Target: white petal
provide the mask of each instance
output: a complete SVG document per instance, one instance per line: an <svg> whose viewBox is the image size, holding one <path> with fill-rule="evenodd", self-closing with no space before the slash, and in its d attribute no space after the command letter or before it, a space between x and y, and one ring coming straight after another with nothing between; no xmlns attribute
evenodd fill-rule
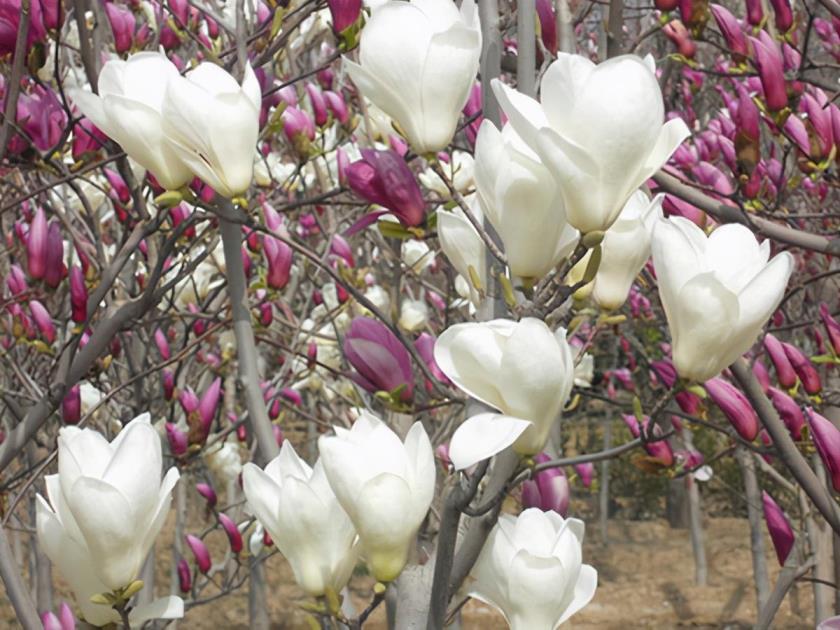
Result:
<svg viewBox="0 0 840 630"><path fill-rule="evenodd" d="M463 470L500 452L515 442L518 437L531 425L529 421L499 414L484 413L470 417L460 425L453 435L449 447L449 457L456 470Z"/></svg>

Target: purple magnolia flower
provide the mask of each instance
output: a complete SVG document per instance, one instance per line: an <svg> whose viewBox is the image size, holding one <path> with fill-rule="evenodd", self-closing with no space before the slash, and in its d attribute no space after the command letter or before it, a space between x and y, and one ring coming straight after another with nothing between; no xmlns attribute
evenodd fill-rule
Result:
<svg viewBox="0 0 840 630"><path fill-rule="evenodd" d="M449 383L449 379L440 369L434 358L434 346L437 339L432 335L423 331L419 336L415 342L415 347L432 374L434 375L437 380L443 383Z"/></svg>
<svg viewBox="0 0 840 630"><path fill-rule="evenodd" d="M56 95L51 89L39 85L34 88L30 94L23 93L19 97L17 107L17 121L34 146L40 151L47 151L56 145L61 138L67 123L67 116Z"/></svg>
<svg viewBox="0 0 840 630"><path fill-rule="evenodd" d="M27 269L31 278L35 279L39 279L43 278L46 272L47 260L48 238L48 223L43 209L39 206L35 211L32 221L31 221L26 243L27 255Z"/></svg>
<svg viewBox="0 0 840 630"><path fill-rule="evenodd" d="M136 20L133 12L129 9L110 2L105 4L105 11L113 33L116 52L121 54L129 50L132 45L136 24Z"/></svg>
<svg viewBox="0 0 840 630"><path fill-rule="evenodd" d="M794 545L795 536L790 524L784 513L780 507L766 491L762 491L762 499L764 515L770 536L780 565L784 565L787 558Z"/></svg>
<svg viewBox="0 0 840 630"><path fill-rule="evenodd" d="M344 353L348 361L355 370L352 379L368 392L386 391L390 392L404 385L400 396L401 401L411 400L413 392L413 376L410 356L407 350L392 332L382 323L374 319L366 317L357 317L352 322L343 344Z"/></svg>
<svg viewBox="0 0 840 630"><path fill-rule="evenodd" d="M288 244L272 236L266 235L263 238L263 249L267 264L266 282L268 286L278 290L282 289L287 285L290 278L293 255L293 251Z"/></svg>
<svg viewBox="0 0 840 630"><path fill-rule="evenodd" d="M840 430L828 419L815 412L812 408L807 408L807 417L813 442L828 472L835 491L840 492Z"/></svg>
<svg viewBox="0 0 840 630"><path fill-rule="evenodd" d="M81 399L80 386L77 384L69 389L62 401L62 419L66 425L75 425L81 420Z"/></svg>
<svg viewBox="0 0 840 630"><path fill-rule="evenodd" d="M540 32L540 36L546 49L554 55L556 55L558 49L557 24L552 0L536 0L536 10L539 21Z"/></svg>
<svg viewBox="0 0 840 630"><path fill-rule="evenodd" d="M560 467L543 470L534 474L533 478L524 482L522 489L522 503L525 509L533 507L546 511L554 511L565 517L568 511L570 496L570 485L564 471ZM546 453L540 453L534 457L535 462L539 464L552 460Z"/></svg>
<svg viewBox="0 0 840 630"><path fill-rule="evenodd" d="M192 577L188 562L183 558L179 558L177 565L177 569L179 585L179 588L182 593L187 593L191 590L192 582Z"/></svg>
<svg viewBox="0 0 840 630"><path fill-rule="evenodd" d="M196 484L195 487L196 491L206 500L208 507L213 508L217 503L218 498L216 493L212 486L209 484L201 482Z"/></svg>
<svg viewBox="0 0 840 630"><path fill-rule="evenodd" d="M394 150L361 149L362 159L349 165L347 172L348 185L358 195L367 201L382 206L395 215L404 226L411 227L420 225L425 220L425 205L420 188L413 174L403 159Z"/></svg>
<svg viewBox="0 0 840 630"><path fill-rule="evenodd" d="M757 415L744 394L732 384L720 378L713 378L703 384L709 396L721 410L741 437L749 442L757 437L759 430L759 423Z"/></svg>

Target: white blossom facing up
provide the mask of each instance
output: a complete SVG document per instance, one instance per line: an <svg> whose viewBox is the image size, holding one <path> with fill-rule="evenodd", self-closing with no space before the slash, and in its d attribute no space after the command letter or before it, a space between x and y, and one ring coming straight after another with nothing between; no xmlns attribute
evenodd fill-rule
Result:
<svg viewBox="0 0 840 630"><path fill-rule="evenodd" d="M457 429L450 445L449 457L457 469L463 469L491 456L512 444L519 454L530 455L540 452L545 445L552 425L558 418L571 392L574 380L574 364L572 352L565 338L565 328L552 332L544 322L535 318L525 318L518 322L500 319L482 323L455 324L441 334L435 345L434 356L439 367L459 389L501 412L475 415Z"/></svg>
<svg viewBox="0 0 840 630"><path fill-rule="evenodd" d="M47 500L38 494L36 524L39 541L47 555L70 585L87 621L97 625L118 621L120 616L109 606L91 603L90 596L124 589L137 578L147 554L164 523L171 501L171 492L179 478L178 469L172 466L161 481L162 458L160 438L147 413L131 420L110 443L98 431L70 426L61 428L58 440L58 474L46 476ZM131 620L136 623L153 618L177 618L183 616L183 601L176 597L161 599L133 610Z"/></svg>
<svg viewBox="0 0 840 630"><path fill-rule="evenodd" d="M350 578L358 555L357 536L353 525L330 487L320 460L312 468L298 456L289 441L282 444L281 453L262 470L253 463L246 463L242 476L244 493L254 514L267 530L280 551L290 563L298 583L308 595L321 596L329 589L338 594Z"/></svg>
<svg viewBox="0 0 840 630"><path fill-rule="evenodd" d="M597 588L597 572L592 566L582 564L582 545L584 534L584 522L573 518L565 519L554 511L543 512L535 507L524 511L517 517L507 514L500 515L498 522L490 534L472 570L469 595L495 607L503 614L513 630L554 630L590 602Z"/></svg>
<svg viewBox="0 0 840 630"><path fill-rule="evenodd" d="M419 153L442 150L450 142L478 70L481 41L477 9L474 0L464 0L459 10L451 0L412 0L411 2L391 1L374 10L371 18L362 32L358 65L344 57L344 64L354 82L365 96L399 124L413 149Z"/></svg>
<svg viewBox="0 0 840 630"><path fill-rule="evenodd" d="M551 270L574 249L580 233L567 222L561 192L552 175L542 164L537 156L524 143L508 123L500 133L490 121L483 121L477 136L475 178L477 192L484 215L491 223L501 238L511 273L522 278L539 279Z"/></svg>
<svg viewBox="0 0 840 630"><path fill-rule="evenodd" d="M582 56L560 53L542 77L540 102L516 91L497 80L493 80L493 89L512 126L555 176L564 200L569 223L584 233L607 230L614 222L630 195L664 164L690 132L679 117L664 123L664 108L661 90L655 77L652 58L643 59L634 55L618 56L597 65Z"/></svg>
<svg viewBox="0 0 840 630"><path fill-rule="evenodd" d="M628 200L617 219L606 233L601 245L602 256L594 282L592 297L602 308L609 310L618 309L626 300L633 282L650 257L652 232L657 219L662 217L661 207L664 195L658 195L651 201L643 191L638 190Z"/></svg>
<svg viewBox="0 0 840 630"><path fill-rule="evenodd" d="M194 175L168 141L163 125L163 106L165 93L170 80L180 79L177 68L161 53L144 52L133 55L126 61L117 59L109 61L105 64L98 78L98 95L79 89L70 90L70 97L85 116L110 137L120 144L127 154L152 173L161 185L168 189L177 189L190 181Z"/></svg>
<svg viewBox="0 0 840 630"><path fill-rule="evenodd" d="M653 235L652 249L660 296L671 333L673 361L679 376L700 382L713 378L748 350L757 339L764 325L781 301L789 278L794 268L794 258L789 252L783 252L770 259L770 243L766 240L759 244L754 234L746 227L739 224L729 224L718 227L707 237L703 230L687 219L679 216L657 221Z"/></svg>
<svg viewBox="0 0 840 630"><path fill-rule="evenodd" d="M374 576L382 582L392 581L400 574L408 559L409 548L431 504L435 485L435 463L431 444L421 424L417 422L410 428L404 442L378 418L368 412L362 412L350 430L335 426L336 436L322 436L318 443L325 474L339 502L349 516L359 535L363 553Z"/></svg>

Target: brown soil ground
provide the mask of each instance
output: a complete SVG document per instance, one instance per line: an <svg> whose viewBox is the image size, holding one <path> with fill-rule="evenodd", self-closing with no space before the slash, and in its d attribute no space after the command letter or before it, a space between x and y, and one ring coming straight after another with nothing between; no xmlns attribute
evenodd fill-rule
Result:
<svg viewBox="0 0 840 630"><path fill-rule="evenodd" d="M714 518L706 522L707 553L709 560L709 584L701 588L694 584L694 570L688 531L670 529L665 521L613 521L610 527L609 544L605 546L591 525L584 551L585 562L595 565L599 573L599 587L593 601L567 625L572 628L624 629L629 628L749 628L756 617L747 521L737 518ZM299 605L305 601L294 583L288 565L276 554L266 562L266 572L269 583L269 604L272 627L278 629L307 628ZM248 595L244 587L228 596L190 610L178 627L200 630L247 628ZM808 583L800 583L793 588L781 608L774 627L788 629L813 628L812 594ZM500 615L485 605L472 601L464 607L463 629L502 629L506 627ZM360 575L350 584L356 609L363 609L370 597L371 579ZM16 628L11 609L0 590L0 628ZM168 592L168 567L160 553L158 593ZM371 617L365 627L371 630L385 630L384 611L381 606ZM774 581L778 566L767 539L768 564ZM215 558L224 554L225 541L210 541ZM159 542L168 545L172 536L168 526ZM55 575L60 597L63 591L61 577ZM213 595L209 588L203 595Z"/></svg>

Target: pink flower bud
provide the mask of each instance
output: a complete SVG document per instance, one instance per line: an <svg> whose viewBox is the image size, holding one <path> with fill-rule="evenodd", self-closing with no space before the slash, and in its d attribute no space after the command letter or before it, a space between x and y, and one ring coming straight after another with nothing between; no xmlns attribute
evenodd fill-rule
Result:
<svg viewBox="0 0 840 630"><path fill-rule="evenodd" d="M185 414L189 415L198 410L199 404L199 400L196 394L190 387L186 387L179 393L179 401Z"/></svg>
<svg viewBox="0 0 840 630"><path fill-rule="evenodd" d="M179 585L179 588L182 593L186 593L190 592L192 585L192 577L188 562L183 558L179 558L177 565L177 569Z"/></svg>
<svg viewBox="0 0 840 630"><path fill-rule="evenodd" d="M816 140L818 152L816 156L821 159L828 156L835 142L830 109L828 109L825 95L820 92L820 99L808 93L804 94L800 100L799 107L807 116L807 120Z"/></svg>
<svg viewBox="0 0 840 630"><path fill-rule="evenodd" d="M315 140L315 127L313 121L305 111L293 106L289 106L283 112L281 117L284 125L284 133L289 141L293 146L298 147L302 142Z"/></svg>
<svg viewBox="0 0 840 630"><path fill-rule="evenodd" d="M67 602L63 601L62 602L59 607L59 615L58 615L61 626L61 630L75 630L76 626L76 621L71 608Z"/></svg>
<svg viewBox="0 0 840 630"><path fill-rule="evenodd" d="M666 37L673 42L677 49L677 52L686 58L691 59L696 55L697 47L691 36L683 23L679 20L673 20L664 26L662 30Z"/></svg>
<svg viewBox="0 0 840 630"><path fill-rule="evenodd" d="M781 344L784 350L785 354L807 393L811 395L817 394L822 390L820 377L810 359L800 350L796 347L788 343L782 342Z"/></svg>
<svg viewBox="0 0 840 630"><path fill-rule="evenodd" d="M159 328L154 331L154 340L161 357L164 361L168 361L171 357L171 353L168 341L165 332Z"/></svg>
<svg viewBox="0 0 840 630"><path fill-rule="evenodd" d="M278 447L282 446L285 439L282 429L276 424L272 424L272 429L274 437Z"/></svg>
<svg viewBox="0 0 840 630"><path fill-rule="evenodd" d="M16 296L27 291L28 285L23 271L20 266L16 264L10 265L9 274L6 279L7 285L12 295Z"/></svg>
<svg viewBox="0 0 840 630"><path fill-rule="evenodd" d="M324 98L328 107L333 114L334 118L344 125L348 123L350 119L350 113L343 97L338 93L331 91L324 91Z"/></svg>
<svg viewBox="0 0 840 630"><path fill-rule="evenodd" d="M212 486L206 483L197 483L195 486L196 491L206 500L208 507L213 508L217 503L217 495Z"/></svg>
<svg viewBox="0 0 840 630"><path fill-rule="evenodd" d="M259 320L261 325L265 327L269 327L273 321L273 308L271 302L264 302L259 305Z"/></svg>
<svg viewBox="0 0 840 630"><path fill-rule="evenodd" d="M166 423L165 427L171 454L176 457L186 454L188 447L188 439L187 434L182 431L173 423Z"/></svg>
<svg viewBox="0 0 840 630"><path fill-rule="evenodd" d="M165 400L169 401L173 398L175 385L175 380L174 373L168 369L163 369L161 376Z"/></svg>
<svg viewBox="0 0 840 630"><path fill-rule="evenodd" d="M87 315L88 293L85 283L83 273L80 267L74 265L71 267L69 277L72 320L77 323L82 323L86 321Z"/></svg>
<svg viewBox="0 0 840 630"><path fill-rule="evenodd" d="M557 25L553 4L550 0L536 0L536 10L539 22L539 34L546 49L554 55L556 55L558 50Z"/></svg>
<svg viewBox="0 0 840 630"><path fill-rule="evenodd" d="M122 7L112 2L107 2L104 6L107 17L110 23L114 38L116 52L119 54L126 52L131 49L136 24L136 20L131 10Z"/></svg>
<svg viewBox="0 0 840 630"><path fill-rule="evenodd" d="M405 227L413 227L421 224L425 217L425 205L420 188L413 174L405 162L395 151L388 150L361 149L363 159L353 163L347 168L348 184L355 193L370 203L378 204L392 212Z"/></svg>
<svg viewBox="0 0 840 630"><path fill-rule="evenodd" d="M31 300L29 303L29 309L33 319L40 332L41 336L48 344L52 344L55 340L56 336L56 331L51 316L43 305L38 300Z"/></svg>
<svg viewBox="0 0 840 630"><path fill-rule="evenodd" d="M183 29L187 27L189 22L189 11L190 7L187 0L167 0L167 5L173 16L177 21L179 27Z"/></svg>
<svg viewBox="0 0 840 630"><path fill-rule="evenodd" d="M752 26L757 26L761 25L764 15L761 0L746 0L747 14L747 21Z"/></svg>
<svg viewBox="0 0 840 630"><path fill-rule="evenodd" d="M268 286L278 290L283 289L289 281L293 257L293 252L290 246L284 242L268 235L264 235L263 240L263 248L268 267L266 277L266 282Z"/></svg>
<svg viewBox="0 0 840 630"><path fill-rule="evenodd" d="M413 392L413 376L410 356L407 350L392 332L382 322L366 317L357 317L352 322L344 340L343 349L348 362L356 371L350 376L359 386L372 393L380 391L390 392L402 386L400 398L403 402L411 400Z"/></svg>
<svg viewBox="0 0 840 630"><path fill-rule="evenodd" d="M330 244L330 253L342 259L347 267L353 268L355 265L352 249L347 240L337 233L333 237Z"/></svg>
<svg viewBox="0 0 840 630"><path fill-rule="evenodd" d="M765 31L761 31L758 38L750 37L749 39L752 44L754 53L754 63L758 70L767 108L772 112L780 111L786 107L788 102L783 65L784 61L779 46Z"/></svg>
<svg viewBox="0 0 840 630"><path fill-rule="evenodd" d="M664 438L659 440L647 442L644 446L645 451L655 460L665 467L671 467L674 463L674 456L670 445ZM622 414L622 418L635 439L641 437L641 429L638 421L634 415L630 414ZM648 434L649 418L644 416L642 426ZM657 424L654 430L654 439L662 433Z"/></svg>
<svg viewBox="0 0 840 630"><path fill-rule="evenodd" d="M228 538L232 552L236 554L241 553L243 546L243 540L236 524L232 519L223 513L219 513L218 518L219 522L222 526Z"/></svg>
<svg viewBox="0 0 840 630"><path fill-rule="evenodd" d="M209 434L210 429L212 422L216 415L219 404L222 383L221 378L217 377L205 391L201 398L197 408L201 423L202 431L205 436Z"/></svg>
<svg viewBox="0 0 840 630"><path fill-rule="evenodd" d="M58 617L52 611L48 611L41 614L41 621L43 626L43 630L63 630L61 623Z"/></svg>
<svg viewBox="0 0 840 630"><path fill-rule="evenodd" d="M828 335L828 338L835 354L840 356L840 325L830 312L827 304L821 302L819 309L820 316Z"/></svg>
<svg viewBox="0 0 840 630"><path fill-rule="evenodd" d="M45 272L43 278L46 285L52 288L57 288L66 274L66 267L63 262L64 250L64 245L60 225L56 220L49 223L47 238L46 259Z"/></svg>
<svg viewBox="0 0 840 630"><path fill-rule="evenodd" d="M780 565L784 565L793 546L795 541L795 536L790 524L784 513L780 507L766 491L762 491L762 499L764 515L770 536Z"/></svg>
<svg viewBox="0 0 840 630"><path fill-rule="evenodd" d="M741 437L749 442L757 437L759 429L758 417L744 394L732 384L720 378L713 378L703 384L709 396L721 410Z"/></svg>
<svg viewBox="0 0 840 630"><path fill-rule="evenodd" d="M434 336L426 332L422 332L414 343L416 349L434 377L442 383L450 383L448 378L439 367L434 358L434 347L436 340Z"/></svg>
<svg viewBox="0 0 840 630"><path fill-rule="evenodd" d="M212 563L209 551L203 541L199 538L188 533L185 537L185 541L194 555L199 571L206 574L212 568Z"/></svg>
<svg viewBox="0 0 840 630"><path fill-rule="evenodd" d="M831 421L817 413L810 406L806 411L812 440L826 468L835 491L840 493L840 430Z"/></svg>
<svg viewBox="0 0 840 630"><path fill-rule="evenodd" d="M765 337L763 343L766 351L775 368L778 381L784 388L789 389L796 385L797 376L781 342L769 332Z"/></svg>
<svg viewBox="0 0 840 630"><path fill-rule="evenodd" d="M770 381L770 377L766 367L760 359L754 362L752 368L753 373L765 393L771 385Z"/></svg>
<svg viewBox="0 0 840 630"><path fill-rule="evenodd" d="M775 24L780 33L787 33L793 25L793 14L791 5L789 0L769 0L774 12Z"/></svg>
<svg viewBox="0 0 840 630"><path fill-rule="evenodd" d="M317 345L315 341L312 341L308 344L307 351L308 366L313 369L316 365L318 353Z"/></svg>
<svg viewBox="0 0 840 630"><path fill-rule="evenodd" d="M333 30L338 34L342 32L354 24L359 18L362 7L362 0L328 0L328 5L330 13L332 17Z"/></svg>
<svg viewBox="0 0 840 630"><path fill-rule="evenodd" d="M746 57L748 54L748 47L746 38L739 22L735 16L726 8L718 4L710 4L711 11L729 50L740 57Z"/></svg>
<svg viewBox="0 0 840 630"><path fill-rule="evenodd" d="M80 386L77 384L69 389L62 401L62 419L65 424L74 425L80 421L81 417L81 401Z"/></svg>
<svg viewBox="0 0 840 630"><path fill-rule="evenodd" d="M766 392L774 407L785 424L793 439L798 440L802 439L801 431L805 423L804 416L799 406L790 396L781 390L773 387L769 387Z"/></svg>
<svg viewBox="0 0 840 630"><path fill-rule="evenodd" d="M311 82L307 82L305 88L311 104L316 125L321 126L325 125L329 119L329 114L326 101L323 94L318 86Z"/></svg>
<svg viewBox="0 0 840 630"><path fill-rule="evenodd" d="M595 468L594 464L590 462L579 464L575 464L574 468L580 478L581 482L585 488L591 487L595 472Z"/></svg>
<svg viewBox="0 0 840 630"><path fill-rule="evenodd" d="M37 207L34 216L30 225L27 241L27 264L29 275L32 279L39 279L43 278L46 272L48 239L48 228L46 216L42 207Z"/></svg>

